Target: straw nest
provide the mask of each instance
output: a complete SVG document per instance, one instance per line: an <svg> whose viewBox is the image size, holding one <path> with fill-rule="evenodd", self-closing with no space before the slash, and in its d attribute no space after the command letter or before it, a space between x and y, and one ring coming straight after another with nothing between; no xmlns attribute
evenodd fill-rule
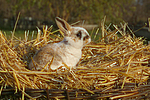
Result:
<svg viewBox="0 0 150 100"><path fill-rule="evenodd" d="M136 38L133 33L128 27L126 23L125 24L121 24L119 29L116 25L105 26L102 23L102 38L92 42L88 45L83 48L83 53L82 57L75 70L64 70L60 69L56 71L49 72L39 71L32 71L27 69L28 64L35 52L47 44L61 41L63 39L63 35L55 33L59 30L52 32L51 33L52 27L43 27L43 31L38 29L37 38L35 39L28 40L28 34L25 34L25 39L21 40L14 36L8 40L0 31L0 57L1 55L0 64L0 80L1 90L0 88L1 97L5 97L7 95L20 96L22 99L27 98L33 99L34 98L42 98L40 97L51 99L53 98L58 99L116 99L121 98L125 99L142 98L150 98L150 84L149 80L150 72L149 62L150 56L150 45L143 45L143 41L142 38ZM110 26L113 26L114 30L110 30ZM119 33L122 36L118 36ZM94 37L96 37L97 32Z"/></svg>

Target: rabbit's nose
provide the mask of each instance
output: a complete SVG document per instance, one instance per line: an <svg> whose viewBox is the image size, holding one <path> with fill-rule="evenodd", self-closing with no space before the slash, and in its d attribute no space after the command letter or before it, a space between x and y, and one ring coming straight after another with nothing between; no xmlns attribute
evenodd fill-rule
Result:
<svg viewBox="0 0 150 100"><path fill-rule="evenodd" d="M91 42L91 37L88 35L84 37L83 40L85 44L87 44Z"/></svg>
<svg viewBox="0 0 150 100"><path fill-rule="evenodd" d="M91 37L87 35L87 37L86 35L83 39L84 41L90 38Z"/></svg>

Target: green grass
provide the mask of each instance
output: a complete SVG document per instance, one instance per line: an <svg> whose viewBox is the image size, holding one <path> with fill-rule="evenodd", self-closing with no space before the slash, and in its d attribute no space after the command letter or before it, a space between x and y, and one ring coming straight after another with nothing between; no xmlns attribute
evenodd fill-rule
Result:
<svg viewBox="0 0 150 100"><path fill-rule="evenodd" d="M28 35L29 41L32 37L32 33L34 33L33 39L34 38L36 38L37 32L36 30L27 31L23 30L17 30L14 32L14 36L18 38L23 39L25 38L25 33L26 31L26 34L30 34ZM12 36L13 29L12 31L10 30L0 30L4 33L5 37L7 37L7 39L10 39Z"/></svg>

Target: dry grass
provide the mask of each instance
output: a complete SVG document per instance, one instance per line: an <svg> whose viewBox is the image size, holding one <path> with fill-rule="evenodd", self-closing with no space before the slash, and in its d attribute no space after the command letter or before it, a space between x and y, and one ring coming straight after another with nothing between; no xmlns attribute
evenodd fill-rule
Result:
<svg viewBox="0 0 150 100"><path fill-rule="evenodd" d="M102 22L102 38L88 45L83 48L83 54L81 59L76 70L65 70L59 69L56 71L49 72L39 71L32 71L27 69L27 66L32 56L36 53L34 52L47 44L61 41L63 39L63 35L55 34L58 30L51 32L52 27L43 27L43 31L38 30L37 38L33 40L28 40L28 34L25 34L25 40L20 40L14 36L8 41L1 31L0 33L0 57L1 55L0 64L0 82L1 88L0 92L2 96L12 92L12 95L15 91L17 93L21 92L21 98L24 99L24 96L31 98L38 98L44 96L50 99L51 98L59 99L63 98L72 99L88 99L93 98L98 99L115 99L122 98L126 99L139 98L149 98L150 92L150 84L148 81L150 74L149 60L150 58L150 45L143 45L143 41L141 38L131 37L132 32L128 27L126 23L119 28L113 24L114 30L110 30L110 26L106 26ZM8 89L8 87L12 87L14 89ZM118 34L122 34L119 38Z"/></svg>

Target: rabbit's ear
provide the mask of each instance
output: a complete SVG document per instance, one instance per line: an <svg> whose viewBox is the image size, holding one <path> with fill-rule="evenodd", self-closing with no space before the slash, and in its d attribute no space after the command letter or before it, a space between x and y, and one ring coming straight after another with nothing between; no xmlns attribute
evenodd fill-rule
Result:
<svg viewBox="0 0 150 100"><path fill-rule="evenodd" d="M67 35L69 33L71 32L66 32L71 30L71 25L70 25L64 20L58 17L56 17L56 22L59 28L64 34L65 35Z"/></svg>

